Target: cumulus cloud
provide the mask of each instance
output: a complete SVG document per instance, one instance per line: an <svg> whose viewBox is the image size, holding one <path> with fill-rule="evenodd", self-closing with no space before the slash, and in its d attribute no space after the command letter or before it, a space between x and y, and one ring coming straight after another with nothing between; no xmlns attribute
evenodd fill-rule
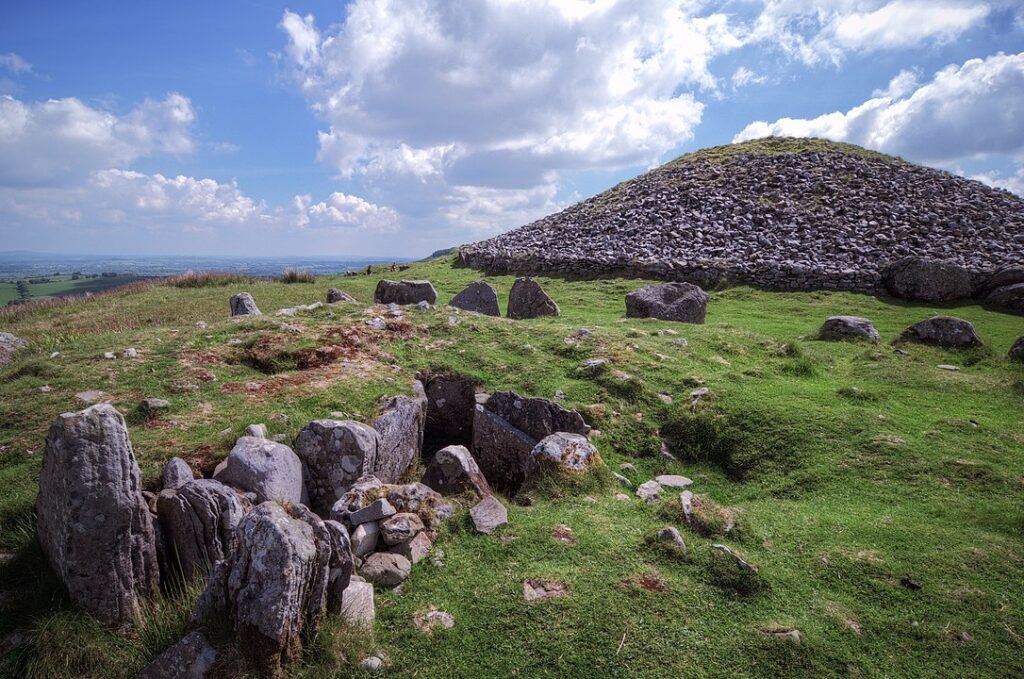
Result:
<svg viewBox="0 0 1024 679"><path fill-rule="evenodd" d="M823 61L840 62L847 52L869 52L907 48L925 44L943 44L954 40L967 31L979 25L992 11L991 3L974 0L767 0L746 40L753 42L762 41L775 43L793 56L811 64Z"/></svg>
<svg viewBox="0 0 1024 679"><path fill-rule="evenodd" d="M699 91L716 92L720 84L708 67L715 56L740 47L740 39L725 14L698 14L702 4L664 0L624 1L538 0L453 3L437 0L356 0L347 7L345 20L337 26L318 26L315 18L286 11L279 25L287 36L284 58L297 84L326 128L319 134L319 159L344 179L355 179L410 207L408 197L424 198L447 219L463 219L464 213L452 206L471 204L485 206L498 216L531 204L542 210L547 204L535 189L568 171L652 164L669 150L691 139L705 107L694 95Z"/></svg>
<svg viewBox="0 0 1024 679"><path fill-rule="evenodd" d="M162 154L183 155L192 152L195 146L191 133L195 113L189 98L172 92L162 100L145 100L123 116L90 106L76 98L53 99L41 102L24 102L8 95L0 96L0 185L34 186L80 181L95 170L126 166L140 158Z"/></svg>
<svg viewBox="0 0 1024 679"><path fill-rule="evenodd" d="M357 228L380 232L395 231L399 225L398 214L391 208L377 206L360 197L339 192L334 192L324 201L314 203L311 195L306 194L297 196L293 199L293 224L301 228L337 228L346 229Z"/></svg>
<svg viewBox="0 0 1024 679"><path fill-rule="evenodd" d="M1010 55L1000 54L983 59L972 59L959 66L951 65L937 72L930 81L909 92L891 83L886 95L875 97L845 112L833 112L810 119L783 118L772 122L759 121L750 124L735 137L734 142L769 136L819 137L848 142L926 162L949 163L959 159L996 154L1018 154L1024 152L1024 53Z"/></svg>

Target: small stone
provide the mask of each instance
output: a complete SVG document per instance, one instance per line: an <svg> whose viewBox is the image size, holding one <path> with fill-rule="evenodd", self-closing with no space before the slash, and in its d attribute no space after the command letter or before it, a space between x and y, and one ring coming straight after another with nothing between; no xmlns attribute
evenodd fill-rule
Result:
<svg viewBox="0 0 1024 679"><path fill-rule="evenodd" d="M953 365L943 364L939 364L941 365L937 365L937 368L943 370L956 372L960 371L960 367Z"/></svg>
<svg viewBox="0 0 1024 679"><path fill-rule="evenodd" d="M354 555L358 557L362 557L375 551L380 531L378 523L374 522L366 522L355 527L350 534L351 548Z"/></svg>
<svg viewBox="0 0 1024 679"><path fill-rule="evenodd" d="M563 597L569 595L569 589L567 585L559 581L551 580L528 579L523 582L523 596L526 601L530 602L542 599Z"/></svg>
<svg viewBox="0 0 1024 679"><path fill-rule="evenodd" d="M417 301L416 308L418 311L425 311L431 309L431 304L425 300Z"/></svg>
<svg viewBox="0 0 1024 679"><path fill-rule="evenodd" d="M361 660L360 666L363 670L371 673L375 673L383 669L384 663L382 659L376 656L371 656Z"/></svg>
<svg viewBox="0 0 1024 679"><path fill-rule="evenodd" d="M557 401L562 401L566 400L566 395L564 391L560 390L556 390L552 398Z"/></svg>
<svg viewBox="0 0 1024 679"><path fill-rule="evenodd" d="M690 397L695 400L699 399L709 394L710 390L706 387L700 387L690 392Z"/></svg>
<svg viewBox="0 0 1024 679"><path fill-rule="evenodd" d="M201 632L192 631L162 653L149 665L137 675L137 679L202 679L207 676L218 659L219 653L207 640Z"/></svg>
<svg viewBox="0 0 1024 679"><path fill-rule="evenodd" d="M250 315L259 316L261 313L250 293L246 292L242 292L234 295L230 300L231 316Z"/></svg>
<svg viewBox="0 0 1024 679"><path fill-rule="evenodd" d="M614 499L621 502L630 502L631 498L629 496L622 493L617 493L614 495Z"/></svg>
<svg viewBox="0 0 1024 679"><path fill-rule="evenodd" d="M78 392L75 397L81 401L88 404L96 403L102 401L108 401L112 398L102 391L94 390L88 390L86 391Z"/></svg>
<svg viewBox="0 0 1024 679"><path fill-rule="evenodd" d="M670 526L665 526L656 533L657 538L662 541L676 546L681 549L686 550L686 544L678 529Z"/></svg>
<svg viewBox="0 0 1024 679"><path fill-rule="evenodd" d="M373 317L373 318L366 320L365 323L369 328L376 330L385 330L387 326L386 322L382 319L378 317Z"/></svg>
<svg viewBox="0 0 1024 679"><path fill-rule="evenodd" d="M655 481L662 486L672 488L683 489L693 484L692 480L684 476L678 475L660 475L655 477Z"/></svg>
<svg viewBox="0 0 1024 679"><path fill-rule="evenodd" d="M417 514L406 512L401 512L383 520L379 524L381 537L389 547L408 542L424 528L423 523Z"/></svg>
<svg viewBox="0 0 1024 679"><path fill-rule="evenodd" d="M460 325L461 321L458 317L454 316L449 316L447 320L449 325L451 326L455 326Z"/></svg>
<svg viewBox="0 0 1024 679"><path fill-rule="evenodd" d="M340 302L356 302L356 300L349 294L337 288L328 288L326 299L328 304L332 304Z"/></svg>
<svg viewBox="0 0 1024 679"><path fill-rule="evenodd" d="M621 471L625 471L633 474L637 474L638 472L637 468L633 464L629 463L622 463L618 466Z"/></svg>
<svg viewBox="0 0 1024 679"><path fill-rule="evenodd" d="M412 564L416 564L428 555L433 545L432 541L425 531L421 531L414 536L411 540L394 546L389 551L400 554L409 560Z"/></svg>
<svg viewBox="0 0 1024 679"><path fill-rule="evenodd" d="M174 457L165 464L162 473L162 485L163 489L176 490L195 479L193 471L186 461L179 457Z"/></svg>
<svg viewBox="0 0 1024 679"><path fill-rule="evenodd" d="M133 359L139 357L138 351L134 348L128 348L123 351L123 358Z"/></svg>
<svg viewBox="0 0 1024 679"><path fill-rule="evenodd" d="M286 414L282 413L275 413L270 417L271 421L280 424L285 425L289 423L289 418Z"/></svg>
<svg viewBox="0 0 1024 679"><path fill-rule="evenodd" d="M115 354L112 352L106 352L103 354L103 358L107 360L115 360L116 358Z"/></svg>
<svg viewBox="0 0 1024 679"><path fill-rule="evenodd" d="M261 423L257 424L251 424L246 427L243 433L243 436L247 436L264 439L267 438L267 429L265 425Z"/></svg>
<svg viewBox="0 0 1024 679"><path fill-rule="evenodd" d="M621 483L624 487L631 488L633 484L629 479L622 475L618 473L613 472L613 477Z"/></svg>
<svg viewBox="0 0 1024 679"><path fill-rule="evenodd" d="M368 556L360 569L360 575L373 584L388 587L396 586L405 580L410 574L412 565L410 561L400 554L388 552L376 552Z"/></svg>
<svg viewBox="0 0 1024 679"><path fill-rule="evenodd" d="M798 643L802 640L802 636L799 630L788 628L771 626L773 627L759 627L758 631L767 637L781 639Z"/></svg>
<svg viewBox="0 0 1024 679"><path fill-rule="evenodd" d="M61 353L59 351L55 351L51 353L50 358L52 360L61 357Z"/></svg>
<svg viewBox="0 0 1024 679"><path fill-rule="evenodd" d="M500 527L508 524L507 508L491 494L485 498L471 508L470 513L475 529L479 532L486 534L491 534Z"/></svg>
<svg viewBox="0 0 1024 679"><path fill-rule="evenodd" d="M453 617L450 613L433 608L417 615L413 618L414 625L427 635L432 635L435 629L441 628L446 629L450 629L455 625L455 621Z"/></svg>
<svg viewBox="0 0 1024 679"><path fill-rule="evenodd" d="M50 386L48 385L43 385L37 388L40 392L44 393L48 393L52 390Z"/></svg>
<svg viewBox="0 0 1024 679"><path fill-rule="evenodd" d="M371 521L376 522L380 521L396 514L398 510L386 499L381 498L376 500L368 506L358 510L348 515L348 522L353 526L357 526Z"/></svg>
<svg viewBox="0 0 1024 679"><path fill-rule="evenodd" d="M170 402L166 400L152 397L148 397L141 401L139 407L142 412L149 415L155 414L162 411L168 410L170 407Z"/></svg>
<svg viewBox="0 0 1024 679"><path fill-rule="evenodd" d="M195 327L198 329L206 329L208 324L204 321L200 320L195 323Z"/></svg>
<svg viewBox="0 0 1024 679"><path fill-rule="evenodd" d="M663 402L667 404L671 404L674 400L672 396L666 392L659 391L657 394L658 398Z"/></svg>
<svg viewBox="0 0 1024 679"><path fill-rule="evenodd" d="M661 485L656 481L653 480L642 483L638 488L636 492L637 496L644 500L649 504L654 504L660 499Z"/></svg>

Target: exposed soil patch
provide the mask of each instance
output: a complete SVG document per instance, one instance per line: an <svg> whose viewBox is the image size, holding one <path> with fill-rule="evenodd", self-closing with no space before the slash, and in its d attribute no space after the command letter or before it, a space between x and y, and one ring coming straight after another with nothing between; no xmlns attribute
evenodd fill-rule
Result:
<svg viewBox="0 0 1024 679"><path fill-rule="evenodd" d="M564 583L554 580L548 580L530 579L523 582L523 591L524 599L529 602L540 599L553 598L568 596L570 592L568 586Z"/></svg>
<svg viewBox="0 0 1024 679"><path fill-rule="evenodd" d="M663 593L669 590L667 583L658 575L651 573L647 573L629 577L622 581L622 585L628 588L637 588L652 592Z"/></svg>
<svg viewBox="0 0 1024 679"><path fill-rule="evenodd" d="M575 544L575 538L573 530L568 526L560 523L554 530L551 535L554 540L561 543L569 545Z"/></svg>

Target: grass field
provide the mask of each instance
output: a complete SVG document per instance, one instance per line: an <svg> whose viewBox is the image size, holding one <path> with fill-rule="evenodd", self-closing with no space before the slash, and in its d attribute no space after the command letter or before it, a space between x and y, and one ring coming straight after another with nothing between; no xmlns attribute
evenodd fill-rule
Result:
<svg viewBox="0 0 1024 679"><path fill-rule="evenodd" d="M694 479L693 491L735 511L739 527L727 536L697 534L685 528L669 495L661 505L617 501L618 483L599 473L579 487L544 486L530 508L509 504L510 523L500 538L474 535L464 514L457 516L436 544L445 564L419 563L400 593L379 590L373 640L332 623L307 645L307 657L289 671L299 677L363 676L357 665L367 650L382 652L394 677L793 677L1013 677L1024 673L1024 367L1005 358L1013 339L1024 334L1024 318L968 305L941 309L846 293L772 293L740 287L712 293L705 326L624 318L624 295L642 281L538 279L563 309L561 318L515 321L463 314L454 326L445 308L405 312L408 323L391 332L365 328L376 277L335 278L289 285L260 280L247 286L264 312L322 299L328 286L341 287L363 303L319 309L287 320L303 329L301 336L279 329L273 318L230 320L227 302L235 287L180 288L162 285L6 318L2 328L30 342L0 377L0 549L12 557L0 570L0 637L24 641L0 658L0 676L130 678L185 631L194 591L155 601L143 629L125 637L103 630L68 604L34 542L34 503L46 427L58 413L81 408L75 392L100 388L125 415L147 485L156 489L162 462L176 454L209 472L248 423L262 421L274 432L293 436L309 421L337 410L368 421L378 396L405 391L418 370L454 370L496 388L549 398L560 389L602 434L594 440L610 470L632 462L634 486L658 473L682 473ZM986 346L966 353L892 343L903 327L939 312L973 321ZM716 541L738 549L759 567L764 589L745 596L723 582L710 555ZM366 342L345 361L303 371L294 368L297 351L329 341L328 330L352 327ZM826 316L842 313L870 317L884 338L883 344L827 343L811 339ZM404 277L431 279L444 302L479 275L444 259L413 266ZM570 597L524 603L521 585L526 578L555 578L570 585ZM428 638L412 625L412 616L432 606L451 612L457 624ZM651 548L647 540L665 524L680 527L689 547L686 557ZM260 373L241 359L260 337L274 337L276 367ZM147 422L135 409L144 396L168 397L173 408L163 419ZM246 674L223 631L210 631L226 653L219 677ZM592 375L579 369L587 358L607 358L611 371ZM103 361L101 353L137 347L141 358ZM563 544L550 536L560 523L572 527L576 544ZM800 643L764 633L777 627L800 630ZM488 277L505 302L513 277ZM659 455L661 431L680 462L667 462ZM710 395L692 408L689 393L702 384ZM593 333L585 341L566 343L582 327ZM922 584L918 591L900 584L905 575ZM959 373L936 368L955 363Z"/></svg>
<svg viewBox="0 0 1024 679"><path fill-rule="evenodd" d="M124 274L116 277L81 278L73 281L70 275L50 276L51 282L29 285L30 299L39 299L62 296L74 296L101 292L109 289L145 279L147 277L128 274ZM16 283L0 282L0 307L11 301L20 299Z"/></svg>

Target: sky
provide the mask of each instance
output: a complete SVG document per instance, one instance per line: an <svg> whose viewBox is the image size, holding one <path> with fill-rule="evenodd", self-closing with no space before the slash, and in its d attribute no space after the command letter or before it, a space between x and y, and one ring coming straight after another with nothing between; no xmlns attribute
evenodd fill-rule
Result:
<svg viewBox="0 0 1024 679"><path fill-rule="evenodd" d="M252 0L153 2L6 0L0 7L0 249L58 253L277 256L423 256L435 250L483 239L540 218L691 150L771 135L812 136L848 141L1024 194L1024 0L293 0L287 3Z"/></svg>

